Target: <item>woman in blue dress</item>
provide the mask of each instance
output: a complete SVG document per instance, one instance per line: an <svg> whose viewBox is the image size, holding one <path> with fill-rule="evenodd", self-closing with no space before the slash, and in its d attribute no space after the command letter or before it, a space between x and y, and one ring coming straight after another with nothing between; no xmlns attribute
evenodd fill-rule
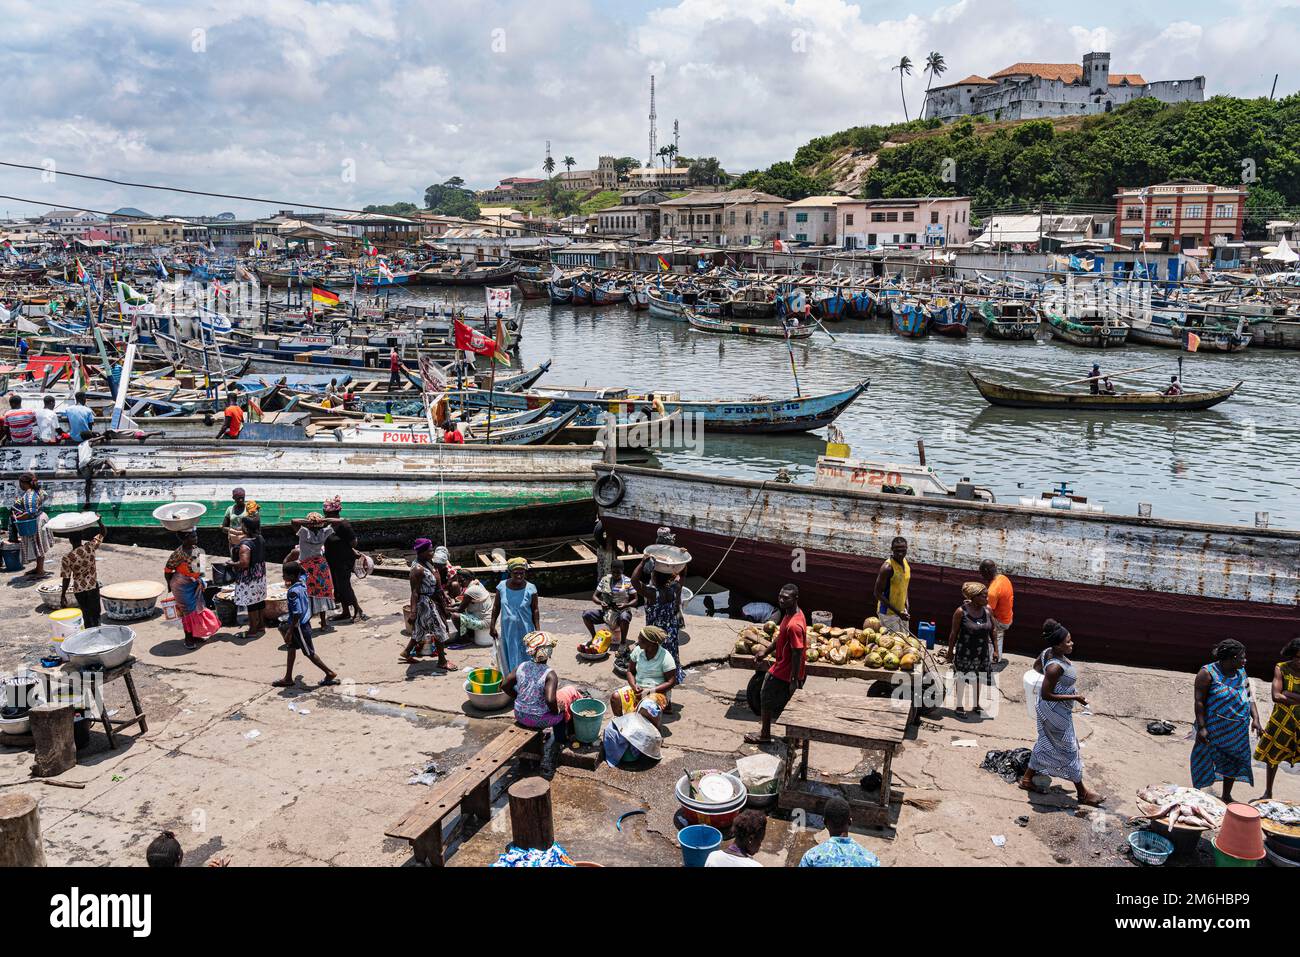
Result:
<svg viewBox="0 0 1300 957"><path fill-rule="evenodd" d="M527 561L520 556L507 561L507 577L497 585L489 632L495 644L498 670L506 676L528 658L524 637L530 633L539 630L540 618L537 589L527 578Z"/></svg>
<svg viewBox="0 0 1300 957"><path fill-rule="evenodd" d="M1253 786L1252 755L1250 737L1252 726L1258 735L1263 731L1245 670L1246 652L1243 644L1233 639L1224 639L1213 648L1214 661L1201 669L1195 681L1195 706L1196 740L1191 753L1191 772L1193 787L1203 789L1222 779L1224 802L1232 802L1231 790L1236 779L1244 779Z"/></svg>

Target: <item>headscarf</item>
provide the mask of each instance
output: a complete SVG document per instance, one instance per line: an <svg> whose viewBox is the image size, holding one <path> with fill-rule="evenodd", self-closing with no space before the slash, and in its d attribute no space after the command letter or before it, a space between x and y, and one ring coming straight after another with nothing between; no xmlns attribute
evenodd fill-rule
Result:
<svg viewBox="0 0 1300 957"><path fill-rule="evenodd" d="M657 645L662 645L667 639L667 634L663 629L657 626L646 626L639 632L639 637L651 641Z"/></svg>
<svg viewBox="0 0 1300 957"><path fill-rule="evenodd" d="M432 547L433 544L431 540L427 538L418 538L413 542L412 547L413 551L417 554Z"/></svg>
<svg viewBox="0 0 1300 957"><path fill-rule="evenodd" d="M507 571L512 571L517 568L527 568L528 564L527 560L525 558L517 556L508 560L506 564Z"/></svg>
<svg viewBox="0 0 1300 957"><path fill-rule="evenodd" d="M439 565L448 565L450 562L450 557L448 549L444 546L439 546L434 550L433 563Z"/></svg>
<svg viewBox="0 0 1300 957"><path fill-rule="evenodd" d="M961 590L964 598L969 601L973 601L978 598L980 598L987 602L987 588L982 582L970 581L963 584Z"/></svg>
<svg viewBox="0 0 1300 957"><path fill-rule="evenodd" d="M322 504L323 511L327 513L337 513L341 511L342 507L341 495L335 495L334 497L324 500Z"/></svg>
<svg viewBox="0 0 1300 957"><path fill-rule="evenodd" d="M232 499L237 498L246 498L246 491L242 487L233 489L231 495Z"/></svg>
<svg viewBox="0 0 1300 957"><path fill-rule="evenodd" d="M306 518L306 523L310 525L318 525L324 523L325 520L323 515L318 512L310 512Z"/></svg>
<svg viewBox="0 0 1300 957"><path fill-rule="evenodd" d="M545 632L535 631L524 636L523 640L527 651L532 660L538 663L544 663L548 661L554 648L557 643L555 639Z"/></svg>

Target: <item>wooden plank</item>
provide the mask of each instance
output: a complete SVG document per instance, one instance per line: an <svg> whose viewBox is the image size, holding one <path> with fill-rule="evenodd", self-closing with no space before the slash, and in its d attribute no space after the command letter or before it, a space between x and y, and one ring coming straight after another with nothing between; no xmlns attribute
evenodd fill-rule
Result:
<svg viewBox="0 0 1300 957"><path fill-rule="evenodd" d="M824 706L814 700L792 706L788 705L779 720L783 723L816 728L824 726L829 729L856 728L865 734L892 736L898 735L900 741L907 728L908 709L901 709L885 711L875 710L857 710L828 703Z"/></svg>

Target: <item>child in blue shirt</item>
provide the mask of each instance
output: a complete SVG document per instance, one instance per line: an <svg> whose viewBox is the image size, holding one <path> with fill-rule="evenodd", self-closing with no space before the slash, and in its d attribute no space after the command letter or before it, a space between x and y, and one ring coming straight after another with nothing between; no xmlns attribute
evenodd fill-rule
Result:
<svg viewBox="0 0 1300 957"><path fill-rule="evenodd" d="M340 683L336 673L323 662L315 651L311 632L312 606L307 590L306 577L302 567L298 562L287 562L282 567L283 579L287 589L287 616L280 629L288 646L286 676L282 679L272 683L274 687L292 687L295 683L293 667L297 651L301 650L308 659L326 674L320 685L335 685Z"/></svg>

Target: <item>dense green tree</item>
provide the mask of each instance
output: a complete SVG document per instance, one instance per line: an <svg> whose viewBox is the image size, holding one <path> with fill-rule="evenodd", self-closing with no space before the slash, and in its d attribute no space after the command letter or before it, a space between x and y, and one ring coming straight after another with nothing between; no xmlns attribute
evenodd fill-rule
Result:
<svg viewBox="0 0 1300 957"><path fill-rule="evenodd" d="M363 212L379 213L387 215L406 216L419 211L419 207L415 204L407 202L399 202L391 204L368 205L363 208Z"/></svg>
<svg viewBox="0 0 1300 957"><path fill-rule="evenodd" d="M477 219L479 215L479 206L472 191L464 187L464 181L458 177L453 177L442 184L431 185L425 190L424 204L426 209L437 213L469 219Z"/></svg>

